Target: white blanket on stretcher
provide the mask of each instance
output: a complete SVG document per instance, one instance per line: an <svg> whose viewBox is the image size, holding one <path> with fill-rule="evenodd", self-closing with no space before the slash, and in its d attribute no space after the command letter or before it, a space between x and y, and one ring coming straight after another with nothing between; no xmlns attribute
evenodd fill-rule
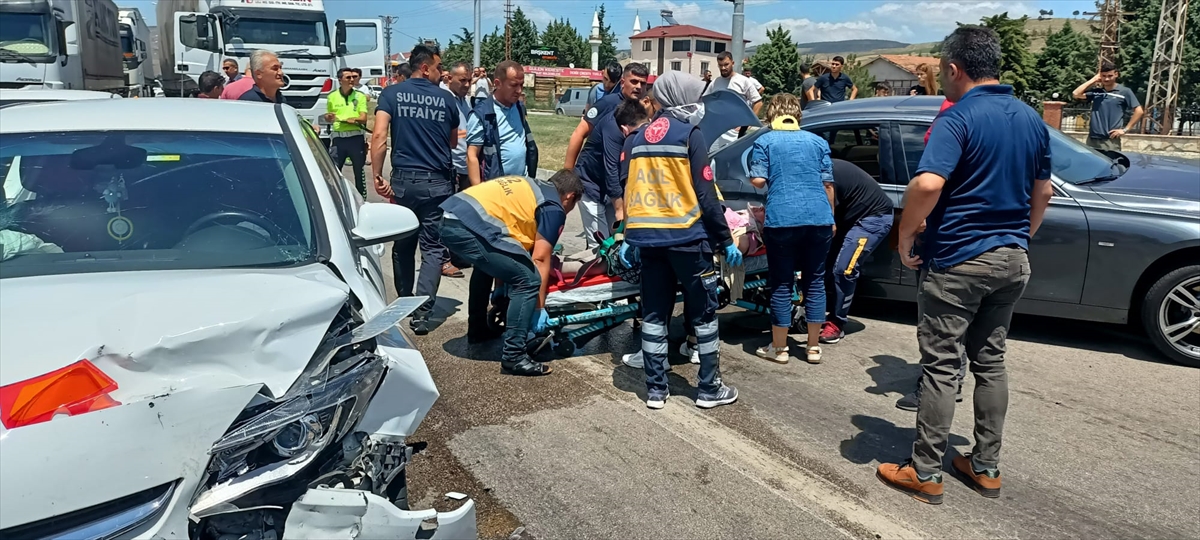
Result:
<svg viewBox="0 0 1200 540"><path fill-rule="evenodd" d="M549 292L546 299L546 307L560 307L582 303L597 303L634 297L640 293L640 285L617 280L611 282L577 287L570 289Z"/></svg>

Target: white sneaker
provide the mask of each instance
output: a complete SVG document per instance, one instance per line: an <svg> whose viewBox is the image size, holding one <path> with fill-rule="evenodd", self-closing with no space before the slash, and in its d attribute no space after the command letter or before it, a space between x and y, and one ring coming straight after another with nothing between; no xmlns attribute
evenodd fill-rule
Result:
<svg viewBox="0 0 1200 540"><path fill-rule="evenodd" d="M623 355L622 359L622 363L626 366L637 369L644 369L644 359L642 350L639 350L633 353Z"/></svg>
<svg viewBox="0 0 1200 540"><path fill-rule="evenodd" d="M822 350L820 346L808 347L806 353L806 361L811 364L820 364L822 361Z"/></svg>
<svg viewBox="0 0 1200 540"><path fill-rule="evenodd" d="M693 348L690 342L686 340L680 346L679 352L682 356L689 357L690 363L695 364L700 364L700 358L698 348Z"/></svg>

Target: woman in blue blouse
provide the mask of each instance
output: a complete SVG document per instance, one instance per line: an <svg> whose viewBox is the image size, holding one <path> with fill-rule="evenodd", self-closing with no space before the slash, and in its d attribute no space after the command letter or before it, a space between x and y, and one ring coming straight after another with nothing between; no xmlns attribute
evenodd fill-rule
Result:
<svg viewBox="0 0 1200 540"><path fill-rule="evenodd" d="M773 97L767 108L767 118L772 130L756 139L752 150L750 175L752 184L758 188L766 187L764 240L770 269L768 279L771 292L772 344L758 349L757 356L783 364L789 361L787 338L790 322L795 272L800 271L800 281L808 333L806 358L809 363L821 363L821 348L818 341L821 327L825 320L826 303L824 281L825 265L834 231L834 199L832 165L828 143L816 135L800 130L800 100L792 94L780 94Z"/></svg>

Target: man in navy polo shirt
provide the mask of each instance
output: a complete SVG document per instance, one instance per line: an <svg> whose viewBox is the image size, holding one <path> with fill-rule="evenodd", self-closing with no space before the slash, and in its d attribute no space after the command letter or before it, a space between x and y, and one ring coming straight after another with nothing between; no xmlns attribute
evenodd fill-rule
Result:
<svg viewBox="0 0 1200 540"><path fill-rule="evenodd" d="M623 189L619 179L620 157L625 138L624 134L613 118L615 110L625 99L640 99L649 74L645 65L635 62L627 65L624 69L618 90L604 96L589 109L570 138L564 168L575 172L582 179L584 186L584 195L579 205L588 249L598 246L595 234L599 233L605 238L611 235L614 222L622 220L624 216Z"/></svg>
<svg viewBox="0 0 1200 540"><path fill-rule="evenodd" d="M858 90L850 77L841 71L845 61L842 56L834 56L830 62L830 71L818 77L815 87L819 95L819 99L832 103L856 99ZM849 97L846 96L849 90Z"/></svg>
<svg viewBox="0 0 1200 540"><path fill-rule="evenodd" d="M396 290L399 296L413 296L414 277L416 281L416 295L428 296L428 300L413 313L411 323L414 334L423 335L429 332L428 320L433 308L442 273L442 265L449 255L440 240L440 227L443 215L440 205L454 193L455 176L451 153L457 147L459 110L452 95L438 86L441 76L441 57L437 47L417 45L408 59L413 75L405 81L385 88L378 101L372 141L372 171L377 191L412 210L420 221L420 234L397 241L393 247L393 267ZM384 179L382 173L389 127L392 141L392 172L390 182ZM422 259L419 276L414 276L415 254L419 242Z"/></svg>
<svg viewBox="0 0 1200 540"><path fill-rule="evenodd" d="M267 50L259 49L250 54L249 65L254 83L252 87L241 95L237 100L271 103L287 103L281 91L284 84L282 63L276 54Z"/></svg>
<svg viewBox="0 0 1200 540"><path fill-rule="evenodd" d="M956 381L964 352L977 381L974 397L975 445L971 454L954 458L953 467L984 497L999 497L1001 479L998 463L1008 399L1008 385L1004 362L1005 341L1015 303L1020 299L1031 273L1027 251L1051 198L1049 133L1039 114L1012 95L1012 86L999 84L1001 50L998 37L992 29L971 25L957 28L942 44L941 74L947 99L956 103L937 117L915 177L908 185L899 233L899 251L903 264L919 271L917 335L923 369L917 417L917 436L910 461L903 464L883 463L876 470L880 480L929 504L941 504L943 491L941 469L955 408ZM913 252L920 226L927 221L920 256Z"/></svg>

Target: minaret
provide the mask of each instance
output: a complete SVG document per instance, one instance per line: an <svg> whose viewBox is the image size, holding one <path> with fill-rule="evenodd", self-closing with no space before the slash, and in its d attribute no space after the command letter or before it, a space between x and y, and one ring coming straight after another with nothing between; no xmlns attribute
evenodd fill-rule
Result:
<svg viewBox="0 0 1200 540"><path fill-rule="evenodd" d="M635 35L642 32L640 18L640 14L635 14L635 20L633 24L633 34Z"/></svg>
<svg viewBox="0 0 1200 540"><path fill-rule="evenodd" d="M602 42L598 12L594 12L592 26L591 34L589 38L589 42L591 46L591 70L599 70L599 48Z"/></svg>

